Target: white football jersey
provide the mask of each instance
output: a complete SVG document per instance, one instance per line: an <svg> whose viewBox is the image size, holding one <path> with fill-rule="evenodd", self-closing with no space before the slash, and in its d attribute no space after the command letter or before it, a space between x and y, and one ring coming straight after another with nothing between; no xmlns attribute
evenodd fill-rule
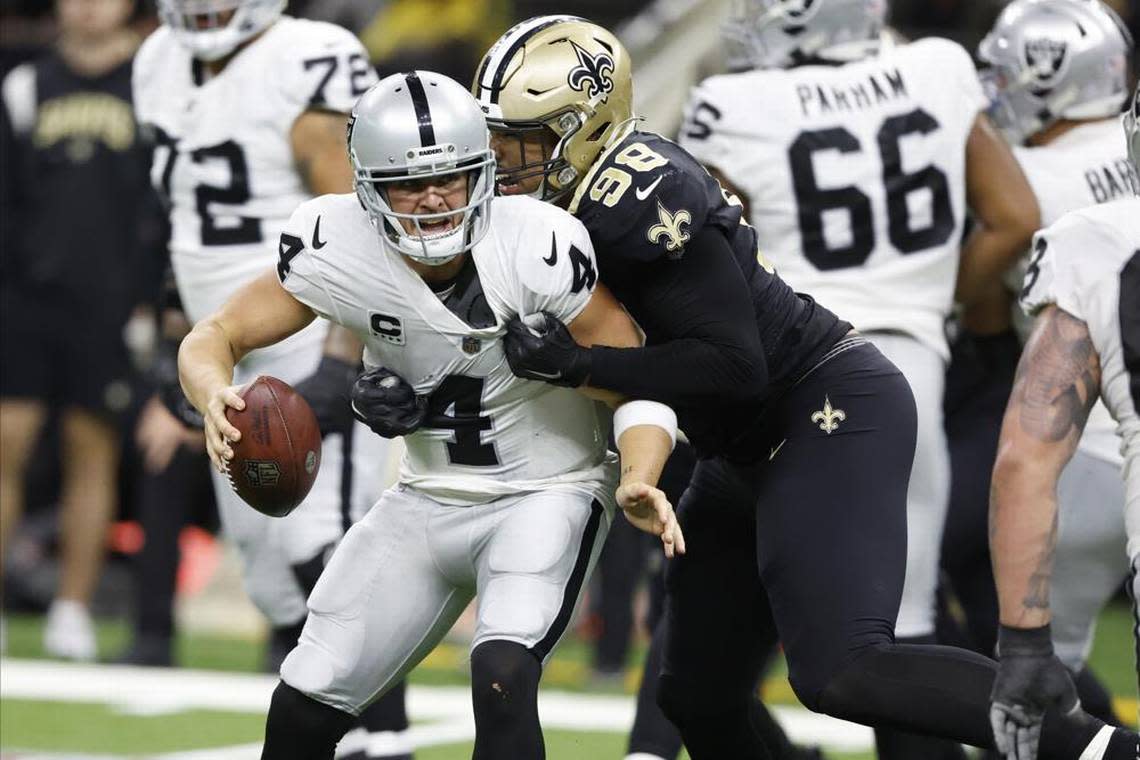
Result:
<svg viewBox="0 0 1140 760"><path fill-rule="evenodd" d="M1051 226L1066 213L1089 206L1128 197L1140 191L1135 169L1128 157L1119 118L1111 118L1082 124L1043 146L1016 146L1013 150L1037 198L1040 207L1043 227Z"/></svg>
<svg viewBox="0 0 1140 760"><path fill-rule="evenodd" d="M786 70L757 70L713 77L695 88L688 106L680 144L706 165L717 169L749 198L761 249L790 285L809 294L860 330L902 330L949 357L943 326L951 308L965 215L965 144L978 114L987 104L968 53L954 42L933 38L885 48L875 57L840 66L803 66Z"/></svg>
<svg viewBox="0 0 1140 760"><path fill-rule="evenodd" d="M1040 207L1043 227L1050 227L1068 212L1132 196L1132 184L1140 181L1128 156L1119 120L1111 118L1082 124L1045 145L1032 147L1015 147L1014 152L1037 198ZM1081 442L1081 449L1091 455L1118 466L1122 464L1119 442L1115 434L1116 424L1102 402L1098 402L1091 411ZM1030 258L1028 252L1008 275L1007 282L1013 291L1021 290ZM1024 341L1032 327L1032 322L1019 313L1014 321Z"/></svg>
<svg viewBox="0 0 1140 760"><path fill-rule="evenodd" d="M166 26L149 35L137 55L134 67L134 99L139 122L153 132L156 148L151 180L169 203L172 227L170 256L185 310L193 322L215 311L237 289L275 264L279 234L293 210L310 196L295 165L290 136L294 122L307 108L349 113L357 98L377 80L366 51L351 33L333 24L283 17L233 57L218 76L210 78Z"/></svg>
<svg viewBox="0 0 1140 760"><path fill-rule="evenodd" d="M510 370L502 346L506 320L547 310L568 324L588 303L597 279L593 248L586 228L566 211L527 197L496 198L492 202L489 231L471 252L495 325L482 329L473 328L454 314L400 256L384 245L354 194L321 196L298 207L282 236L278 272L286 289L317 313L357 334L365 342L364 364L392 369L429 400L428 420L423 428L405 438L406 454L401 467L401 481L446 504L471 504L560 484L588 488L613 475L606 444L611 417L607 409L574 390L518 378Z"/></svg>
<svg viewBox="0 0 1140 760"><path fill-rule="evenodd" d="M1051 303L1086 323L1101 364L1100 396L1117 422L1126 482L1126 514L1140 515L1140 356L1140 198L1133 197L1072 212L1037 235L1021 299L1022 307L1032 315Z"/></svg>

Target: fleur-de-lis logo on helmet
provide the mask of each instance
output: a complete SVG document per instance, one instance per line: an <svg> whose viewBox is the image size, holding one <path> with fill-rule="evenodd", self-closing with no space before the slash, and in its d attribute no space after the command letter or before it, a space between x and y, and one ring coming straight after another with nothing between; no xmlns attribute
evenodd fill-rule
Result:
<svg viewBox="0 0 1140 760"><path fill-rule="evenodd" d="M654 226L648 230L648 240L656 245L662 237L666 237L665 246L667 252L672 253L679 252L691 237L681 226L691 224L691 214L686 210L681 210L674 214L666 208L658 201L659 224Z"/></svg>
<svg viewBox="0 0 1140 760"><path fill-rule="evenodd" d="M1051 87L1060 79L1064 72L1067 62L1068 42L1046 38L1027 40L1024 46L1024 54L1026 64L1037 84L1043 87Z"/></svg>
<svg viewBox="0 0 1140 760"><path fill-rule="evenodd" d="M592 98L601 95L606 95L614 90L614 84L612 76L615 69L614 59L607 52L600 52L596 55L592 55L572 40L569 40L576 54L579 64L569 71L567 82L572 89L584 92L586 96Z"/></svg>

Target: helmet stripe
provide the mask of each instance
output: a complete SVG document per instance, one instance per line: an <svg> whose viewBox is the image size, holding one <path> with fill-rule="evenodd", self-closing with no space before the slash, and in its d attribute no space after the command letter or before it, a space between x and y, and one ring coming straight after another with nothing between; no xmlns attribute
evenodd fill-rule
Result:
<svg viewBox="0 0 1140 760"><path fill-rule="evenodd" d="M528 40L541 30L565 21L582 21L579 17L566 15L536 17L520 23L497 42L490 52L479 72L478 86L482 97L484 88L489 90L491 104L498 104L503 81L506 76L507 70L516 53L525 45ZM488 84L485 79L487 71L494 69L493 80Z"/></svg>
<svg viewBox="0 0 1140 760"><path fill-rule="evenodd" d="M429 105L426 93L422 83L417 73L412 72L405 75L407 86L417 118L420 138L422 148L437 144Z"/></svg>

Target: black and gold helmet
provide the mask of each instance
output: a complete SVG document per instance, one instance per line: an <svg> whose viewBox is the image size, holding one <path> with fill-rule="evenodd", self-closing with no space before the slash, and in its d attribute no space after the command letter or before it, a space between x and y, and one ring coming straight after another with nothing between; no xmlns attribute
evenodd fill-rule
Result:
<svg viewBox="0 0 1140 760"><path fill-rule="evenodd" d="M612 32L578 17L562 15L534 17L511 28L488 50L478 69L472 90L486 117L493 135L518 138L521 159L523 139L540 132L553 144L539 162L520 160L519 165L500 172L500 184L511 185L541 175L543 179L535 195L544 200L558 200L572 191L602 151L633 120L631 60L627 52Z"/></svg>

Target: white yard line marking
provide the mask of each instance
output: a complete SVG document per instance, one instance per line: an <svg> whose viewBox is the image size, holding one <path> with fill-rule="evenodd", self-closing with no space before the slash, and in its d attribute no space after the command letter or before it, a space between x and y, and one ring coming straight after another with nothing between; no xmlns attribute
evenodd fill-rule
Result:
<svg viewBox="0 0 1140 760"><path fill-rule="evenodd" d="M109 704L132 714L151 715L194 709L264 714L278 679L270 675L106 665L82 665L41 661L4 659L0 661L0 698ZM402 737L416 746L454 743L473 739L474 731L469 690L465 687L410 686L408 690L408 712L415 720L428 722L414 726ZM635 704L632 696L578 694L558 691L542 691L538 702L544 728L551 729L625 733L632 724ZM799 707L776 706L771 709L795 742L821 745L837 751L866 751L872 747L873 735L869 728L811 713ZM165 755L161 760L252 760L260 754L253 744ZM6 750L4 760L43 760L47 754L9 755ZM371 737L372 743L390 741L391 737ZM53 760L79 756L52 754Z"/></svg>

